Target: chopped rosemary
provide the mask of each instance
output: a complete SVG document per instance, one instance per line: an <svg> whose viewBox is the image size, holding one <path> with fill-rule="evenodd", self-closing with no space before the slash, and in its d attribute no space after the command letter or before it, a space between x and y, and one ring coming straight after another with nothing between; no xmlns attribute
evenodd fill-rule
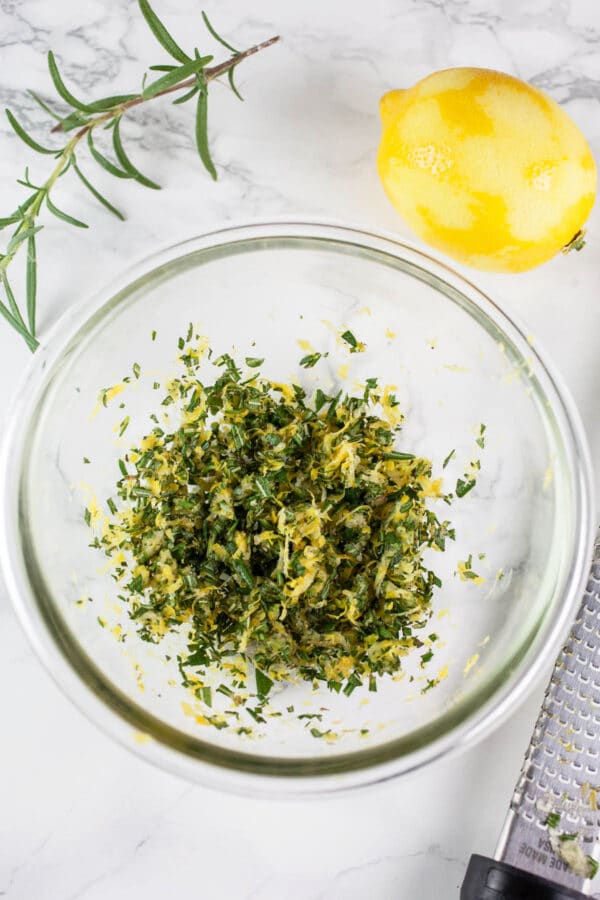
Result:
<svg viewBox="0 0 600 900"><path fill-rule="evenodd" d="M431 661L434 655L433 651L432 650L428 650L427 652L421 655L421 667L424 668L427 663Z"/></svg>
<svg viewBox="0 0 600 900"><path fill-rule="evenodd" d="M457 571L462 581L471 581L477 584L482 584L484 580L478 573L474 571L472 567L473 561L473 557L471 553L467 559L458 563L457 567ZM482 558L480 554L478 558Z"/></svg>
<svg viewBox="0 0 600 900"><path fill-rule="evenodd" d="M446 457L443 462L442 467L444 469L446 468L448 464L455 455L455 449L452 449L448 455Z"/></svg>
<svg viewBox="0 0 600 900"><path fill-rule="evenodd" d="M351 353L363 352L365 349L365 344L357 340L354 334L351 331L347 330L340 335L341 339L346 342L349 346Z"/></svg>
<svg viewBox="0 0 600 900"><path fill-rule="evenodd" d="M456 484L456 493L457 497L462 498L468 493L475 487L476 481L474 478L467 480L459 478Z"/></svg>
<svg viewBox="0 0 600 900"><path fill-rule="evenodd" d="M319 360L328 356L328 353L315 352L305 356L300 360L300 365L305 368L310 368L314 367Z"/></svg>
<svg viewBox="0 0 600 900"><path fill-rule="evenodd" d="M322 738L334 733L329 729L325 731L321 731L315 727L310 729L311 735L316 738Z"/></svg>
<svg viewBox="0 0 600 900"><path fill-rule="evenodd" d="M451 500L432 477L431 461L397 449L403 427L397 399L371 377L362 396L328 395L318 388L312 398L297 384L272 382L256 372L243 381L242 368L228 353L212 359L215 380L199 380L207 351L192 347L190 334L179 342L182 373L168 381L163 406L173 405L178 424L170 432L157 425L119 461L118 507L110 500L111 516L98 542L108 556L119 559L117 574L141 638L158 643L167 632L183 628L189 652L177 658L183 683L209 707L211 692L201 679L206 669L235 671L234 688L247 689L243 697L223 683L215 689L259 723L280 714L264 706L275 683L299 678L349 696L363 684L375 692L378 677L399 672L404 656L424 646L414 633L430 619L432 595L442 582L423 562L426 548L442 550L455 533L447 520L440 521L431 507L431 499ZM253 664L255 692L246 683L247 662ZM228 727L223 717L204 717L217 727ZM246 366L256 370L264 360L246 357ZM431 660L431 649L421 655L421 667ZM312 728L313 737L330 735ZM429 679L426 691L440 680Z"/></svg>

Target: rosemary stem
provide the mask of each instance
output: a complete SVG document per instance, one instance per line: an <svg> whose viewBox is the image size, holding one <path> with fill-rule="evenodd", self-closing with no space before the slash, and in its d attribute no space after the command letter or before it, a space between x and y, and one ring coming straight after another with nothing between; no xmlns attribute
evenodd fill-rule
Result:
<svg viewBox="0 0 600 900"><path fill-rule="evenodd" d="M202 76L206 82L213 80L236 66L245 59L271 46L280 40L280 36L276 35L239 53L234 54L227 60L214 67L205 69ZM193 76L150 97L145 98L141 95L122 104L100 118L103 123L115 115L120 115L135 107L172 93L188 89L198 83L198 76ZM77 135L84 136L90 128L96 127L96 119L87 124ZM63 130L63 126L60 121L51 131L55 133Z"/></svg>

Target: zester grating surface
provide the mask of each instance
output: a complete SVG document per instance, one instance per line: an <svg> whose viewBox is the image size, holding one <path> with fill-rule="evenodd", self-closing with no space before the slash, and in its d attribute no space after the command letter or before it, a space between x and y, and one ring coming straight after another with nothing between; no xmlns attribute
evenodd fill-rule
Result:
<svg viewBox="0 0 600 900"><path fill-rule="evenodd" d="M600 534L596 539L592 569L580 609L568 640L558 658L529 747L497 853L498 858L580 891L600 891L600 885L576 875L553 851L546 821L549 812L560 814L559 833L578 835L578 841L584 854L598 858L600 830Z"/></svg>

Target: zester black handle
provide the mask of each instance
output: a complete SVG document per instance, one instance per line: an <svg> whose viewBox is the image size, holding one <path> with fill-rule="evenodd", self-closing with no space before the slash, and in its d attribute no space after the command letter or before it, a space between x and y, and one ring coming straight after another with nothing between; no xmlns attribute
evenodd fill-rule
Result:
<svg viewBox="0 0 600 900"><path fill-rule="evenodd" d="M461 900L589 900L588 896L505 863L477 855L472 855L460 893Z"/></svg>

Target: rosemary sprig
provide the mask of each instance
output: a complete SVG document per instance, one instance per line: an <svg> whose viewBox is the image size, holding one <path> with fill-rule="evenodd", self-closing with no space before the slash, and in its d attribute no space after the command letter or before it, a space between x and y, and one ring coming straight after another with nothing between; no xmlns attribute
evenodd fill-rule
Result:
<svg viewBox="0 0 600 900"><path fill-rule="evenodd" d="M64 82L52 51L48 53L49 71L56 91L69 110L64 116L56 112L47 102L30 91L30 96L57 122L52 129L53 134L71 135L59 149L43 145L29 134L10 110L6 110L7 120L17 135L32 151L55 158L55 166L42 185L33 183L26 168L24 178L16 180L30 193L15 211L0 219L0 230L15 227L0 258L0 314L24 340L31 351L37 349L36 324L37 288L38 281L36 235L45 227L37 223L44 208L57 218L75 227L86 229L88 225L57 207L50 195L58 180L70 170L101 205L123 221L124 216L92 183L81 169L77 154L86 144L92 161L115 177L133 180L146 187L158 190L160 186L142 174L131 160L123 145L121 127L122 118L138 106L172 93L178 93L175 104L181 104L194 99L196 103L195 133L198 152L202 163L213 179L218 177L210 152L207 125L209 82L227 73L232 92L242 99L235 85L233 72L242 61L279 40L277 35L244 51L238 51L218 34L203 11L202 17L209 34L232 54L228 59L212 67L213 55L201 55L196 47L190 55L179 46L146 0L138 0L140 10L157 41L175 59L175 64L159 64L148 67L159 76L150 82L146 72L139 92L109 96L92 102L83 101L73 95ZM25 316L16 300L8 276L9 267L22 247L26 247L25 288ZM99 129L111 131L114 159L107 157L96 147L95 136Z"/></svg>

